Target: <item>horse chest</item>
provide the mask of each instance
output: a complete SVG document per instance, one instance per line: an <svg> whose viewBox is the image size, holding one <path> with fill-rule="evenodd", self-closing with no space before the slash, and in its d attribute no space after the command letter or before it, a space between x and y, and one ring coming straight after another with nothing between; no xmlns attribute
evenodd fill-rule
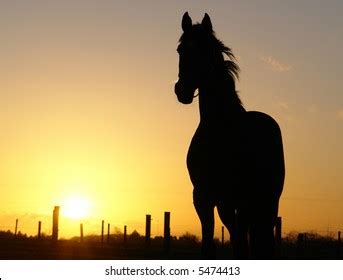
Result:
<svg viewBox="0 0 343 280"><path fill-rule="evenodd" d="M191 142L187 157L187 164L191 177L194 176L202 177L207 176L210 181L214 178L230 177L233 180L240 180L241 174L240 176L241 170L246 169L246 158L247 150L246 139L240 130L230 129L226 131L218 129L206 130L199 128L196 132Z"/></svg>

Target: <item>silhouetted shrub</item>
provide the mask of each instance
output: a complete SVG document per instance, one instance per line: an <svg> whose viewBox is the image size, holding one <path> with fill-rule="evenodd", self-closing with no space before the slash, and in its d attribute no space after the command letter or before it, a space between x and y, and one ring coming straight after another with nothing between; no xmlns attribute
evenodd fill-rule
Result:
<svg viewBox="0 0 343 280"><path fill-rule="evenodd" d="M181 241L187 243L195 244L199 243L199 240L197 236L188 232L186 232L186 233L182 235L179 237L179 241Z"/></svg>

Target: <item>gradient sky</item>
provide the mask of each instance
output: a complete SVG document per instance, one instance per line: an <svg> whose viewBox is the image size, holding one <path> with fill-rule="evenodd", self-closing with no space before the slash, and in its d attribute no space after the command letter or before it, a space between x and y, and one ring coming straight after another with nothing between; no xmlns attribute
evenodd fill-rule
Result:
<svg viewBox="0 0 343 280"><path fill-rule="evenodd" d="M283 132L286 166L286 181L280 204L280 214L283 218L283 232L316 230L321 234L343 229L343 148L343 100L341 79L343 72L343 17L343 2L310 0L284 1L143 1L77 0L59 1L9 0L0 2L0 155L0 230L14 230L15 219L19 217L19 230L35 235L38 220L43 220L43 232L51 233L51 216L54 205L63 205L69 197L85 197L92 205L90 216L84 219L86 233L99 233L102 219L121 229L127 223L129 232L135 229L144 234L145 214L152 214L152 234L163 234L163 211L171 211L171 232L178 235L188 231L200 236L200 225L192 204L192 188L184 161L190 140L199 120L197 100L188 106L178 103L173 90L178 71L177 43L181 33L180 21L184 12L188 11L195 22L201 20L205 12L209 13L218 38L233 49L242 71L237 87L246 110L258 110L271 114L279 123ZM78 235L78 222L62 215L60 229L61 236ZM219 220L215 231L219 235L221 224Z"/></svg>

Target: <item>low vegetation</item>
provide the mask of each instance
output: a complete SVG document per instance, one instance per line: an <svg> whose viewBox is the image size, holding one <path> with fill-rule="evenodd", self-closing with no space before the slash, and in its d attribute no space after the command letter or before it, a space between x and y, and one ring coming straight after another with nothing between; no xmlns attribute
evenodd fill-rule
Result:
<svg viewBox="0 0 343 280"><path fill-rule="evenodd" d="M52 242L51 237L43 234L39 240L36 236L29 236L18 231L16 236L9 231L0 231L0 259L6 259L10 260L15 259L200 259L201 242L198 237L188 232L178 237L171 237L170 245L170 250L166 251L164 245L164 240L162 236L157 236L151 239L149 244L146 243L145 237L134 231L126 237L125 242L123 233L117 232L108 237L105 235L102 243L101 236L95 235L89 235L84 237L82 243L79 237L74 237L70 239L61 239L56 242ZM299 233L292 232L283 237L280 259L343 259L341 245L333 236L323 236L316 233L305 233L299 242ZM232 259L232 254L231 247L229 242L222 244L217 238L217 259Z"/></svg>

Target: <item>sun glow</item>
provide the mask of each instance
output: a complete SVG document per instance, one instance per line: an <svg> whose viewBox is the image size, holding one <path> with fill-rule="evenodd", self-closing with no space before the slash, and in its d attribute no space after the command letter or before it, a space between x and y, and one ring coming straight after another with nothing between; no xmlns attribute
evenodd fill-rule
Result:
<svg viewBox="0 0 343 280"><path fill-rule="evenodd" d="M64 203L62 205L62 212L64 216L69 218L76 219L83 219L89 216L90 215L91 205L90 201L83 197L71 197L67 199L66 199Z"/></svg>

